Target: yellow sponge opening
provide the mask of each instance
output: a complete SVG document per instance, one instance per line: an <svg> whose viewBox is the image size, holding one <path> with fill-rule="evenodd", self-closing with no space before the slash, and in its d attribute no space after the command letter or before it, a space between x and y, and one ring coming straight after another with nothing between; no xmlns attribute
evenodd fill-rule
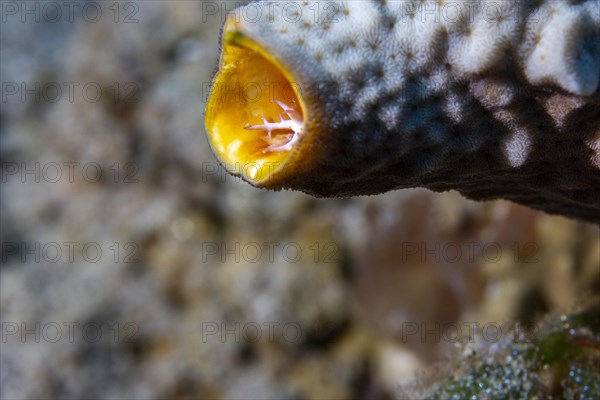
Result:
<svg viewBox="0 0 600 400"><path fill-rule="evenodd" d="M229 172L241 176L250 182L258 186L278 170L283 168L294 146L290 139L295 131L288 129L277 129L269 132L268 127L279 125L293 124L290 117L282 107L287 107L289 114L295 116L296 127L304 122L305 108L297 86L293 83L290 75L278 61L257 43L246 37L237 29L235 21L231 20L225 24L223 36L223 45L219 69L215 77L206 110L205 118L206 128L213 151ZM287 146L281 145L289 141Z"/></svg>

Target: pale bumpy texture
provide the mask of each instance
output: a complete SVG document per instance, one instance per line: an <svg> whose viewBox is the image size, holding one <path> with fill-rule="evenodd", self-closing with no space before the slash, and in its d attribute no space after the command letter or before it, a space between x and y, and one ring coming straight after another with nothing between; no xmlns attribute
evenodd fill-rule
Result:
<svg viewBox="0 0 600 400"><path fill-rule="evenodd" d="M304 133L290 155L290 166L258 186L301 190L317 196L347 196L379 193L398 188L422 186L438 191L454 189L472 199L504 198L544 210L590 221L600 221L600 8L598 0L580 1L357 1L337 2L257 2L236 11L237 31L260 45L289 71L300 90L306 106Z"/></svg>

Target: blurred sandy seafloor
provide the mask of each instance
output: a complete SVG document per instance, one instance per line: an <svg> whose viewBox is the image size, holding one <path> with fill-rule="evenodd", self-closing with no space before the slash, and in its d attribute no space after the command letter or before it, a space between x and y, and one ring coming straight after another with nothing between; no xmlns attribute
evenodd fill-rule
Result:
<svg viewBox="0 0 600 400"><path fill-rule="evenodd" d="M217 62L219 31L225 15L208 15L201 1L94 2L103 11L100 18L80 12L89 3L77 1L72 22L63 7L63 17L22 15L22 7L45 7L45 2L3 2L1 40L2 101L0 115L2 174L1 207L2 261L0 285L1 319L0 386L2 398L352 398L394 398L399 386L413 379L415 372L426 375L435 361L443 360L472 327L496 327L516 319L530 325L544 314L566 312L600 291L598 227L544 214L503 201L483 203L470 202L456 193L435 194L425 190L403 190L372 197L318 200L300 193L263 191L228 176L216 165L203 128L203 110L211 77ZM221 11L235 3L215 3ZM7 3L16 5L18 13L6 8Z"/></svg>

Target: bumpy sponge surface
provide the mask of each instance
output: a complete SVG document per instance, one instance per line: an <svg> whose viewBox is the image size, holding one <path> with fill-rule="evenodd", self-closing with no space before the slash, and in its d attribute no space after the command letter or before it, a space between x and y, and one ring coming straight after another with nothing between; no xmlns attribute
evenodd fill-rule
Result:
<svg viewBox="0 0 600 400"><path fill-rule="evenodd" d="M454 189L473 199L505 198L550 212L600 222L600 2L596 0L579 1L455 0L384 1L335 1L259 2L249 4L229 17L236 22L236 30L279 60L293 77L306 104L304 134L291 151L298 171L282 172L260 186L298 189L319 196L344 196L379 193L396 188L424 186L437 191ZM303 158L312 153L320 155L303 164Z"/></svg>

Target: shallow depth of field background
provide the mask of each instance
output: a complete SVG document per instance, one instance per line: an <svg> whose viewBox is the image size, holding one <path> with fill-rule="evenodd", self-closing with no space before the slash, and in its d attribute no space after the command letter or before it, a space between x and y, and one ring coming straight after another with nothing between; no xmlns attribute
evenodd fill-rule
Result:
<svg viewBox="0 0 600 400"><path fill-rule="evenodd" d="M219 32L226 11L236 2L212 2L211 16L201 1L73 2L72 17L63 2L2 2L0 45L2 92L0 119L2 174L0 201L1 232L0 309L2 326L0 348L0 391L2 398L96 397L113 398L392 398L417 374L424 382L444 369L444 360L456 352L457 341L498 341L515 320L531 327L541 316L569 311L600 292L600 248L598 227L544 214L504 201L476 203L453 193L436 194L420 189L396 191L379 196L348 199L317 200L301 193L261 191L226 175L210 151L203 126L203 111L209 84L217 63Z"/></svg>

